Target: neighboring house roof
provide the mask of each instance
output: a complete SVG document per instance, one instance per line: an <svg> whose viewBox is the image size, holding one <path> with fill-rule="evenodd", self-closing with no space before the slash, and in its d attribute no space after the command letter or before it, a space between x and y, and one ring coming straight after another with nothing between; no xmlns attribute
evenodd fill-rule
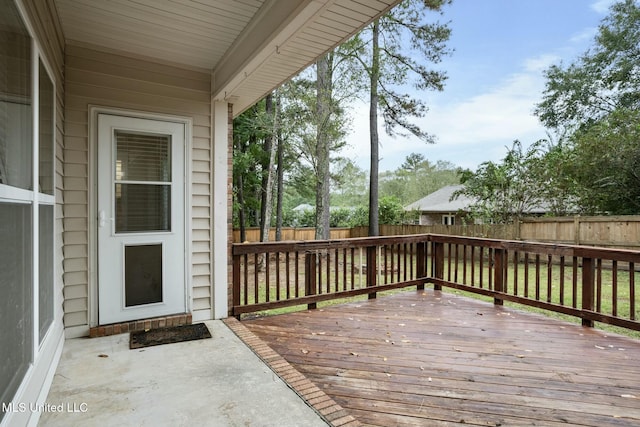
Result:
<svg viewBox="0 0 640 427"><path fill-rule="evenodd" d="M463 185L451 185L442 188L432 193L417 201L405 206L405 211L417 210L421 212L446 213L451 213L461 211L467 211L469 206L474 203L474 199L461 195L451 201L454 192L463 188ZM543 214L550 211L545 203L540 203L539 205L533 206L525 211L530 214Z"/></svg>
<svg viewBox="0 0 640 427"><path fill-rule="evenodd" d="M295 212L300 212L313 211L315 210L315 206L305 203L297 206L292 209ZM329 209L330 211L343 210L355 211L357 209L354 207L334 206L330 206Z"/></svg>
<svg viewBox="0 0 640 427"><path fill-rule="evenodd" d="M297 206L292 209L295 212L301 212L312 211L316 208L315 207L309 204L304 203Z"/></svg>
<svg viewBox="0 0 640 427"><path fill-rule="evenodd" d="M468 207L473 203L473 199L463 195L461 195L455 199L450 200L454 192L463 188L463 185L451 185L442 188L426 196L421 199L406 206L404 209L408 211L415 210L423 212L448 213L467 210Z"/></svg>

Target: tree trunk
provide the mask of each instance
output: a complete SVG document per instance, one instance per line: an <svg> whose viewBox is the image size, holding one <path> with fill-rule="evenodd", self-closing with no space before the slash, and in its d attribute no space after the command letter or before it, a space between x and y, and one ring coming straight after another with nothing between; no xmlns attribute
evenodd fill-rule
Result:
<svg viewBox="0 0 640 427"><path fill-rule="evenodd" d="M283 159L284 153L284 144L282 138L282 133L279 126L276 133L277 153L277 192L276 215L276 241L282 241L283 212L284 176L284 163ZM280 115L280 97L276 96L276 115Z"/></svg>
<svg viewBox="0 0 640 427"><path fill-rule="evenodd" d="M239 207L238 216L240 232L240 242L244 242L246 239L246 231L245 208L244 195L243 186L244 184L242 174L239 174L237 181L237 198Z"/></svg>
<svg viewBox="0 0 640 427"><path fill-rule="evenodd" d="M271 189L272 175L272 168L273 162L272 149L273 135L269 134L265 138L263 146L263 150L269 156L262 164L261 202L260 219L260 241L262 242L270 240L268 234L270 226L271 198L272 188ZM271 93L265 97L265 108L267 117L271 117L273 110L273 98Z"/></svg>
<svg viewBox="0 0 640 427"><path fill-rule="evenodd" d="M266 174L263 175L263 188L261 212L261 242L269 241L269 233L271 221L270 222L273 204L273 198L274 168L276 151L273 147L273 137L277 124L277 117L273 112L273 97L270 93L266 98L266 112L269 117L273 116L273 128L265 140L264 148L268 155L268 160L266 166Z"/></svg>
<svg viewBox="0 0 640 427"><path fill-rule="evenodd" d="M332 80L330 58L330 54L326 54L317 61L317 92L316 115L318 121L316 141L316 239L328 239L330 231L329 220L330 164L329 160L330 152L329 148L330 144L330 139L328 133L328 127L331 115Z"/></svg>
<svg viewBox="0 0 640 427"><path fill-rule="evenodd" d="M379 20L373 22L372 41L372 60L370 77L371 81L370 92L370 109L369 114L370 136L370 183L369 206L369 236L379 236L378 201L378 186L379 148L378 125L377 115L378 111L378 84L380 71L379 32Z"/></svg>

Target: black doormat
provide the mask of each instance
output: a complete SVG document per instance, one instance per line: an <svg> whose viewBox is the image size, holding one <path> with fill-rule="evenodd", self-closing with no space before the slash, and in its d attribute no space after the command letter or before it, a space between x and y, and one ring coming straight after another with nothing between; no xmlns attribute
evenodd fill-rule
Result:
<svg viewBox="0 0 640 427"><path fill-rule="evenodd" d="M134 349L158 345L187 341L196 340L206 338L211 338L210 332L204 323L197 323L199 324L186 325L153 329L142 331L135 331L130 333L130 349Z"/></svg>

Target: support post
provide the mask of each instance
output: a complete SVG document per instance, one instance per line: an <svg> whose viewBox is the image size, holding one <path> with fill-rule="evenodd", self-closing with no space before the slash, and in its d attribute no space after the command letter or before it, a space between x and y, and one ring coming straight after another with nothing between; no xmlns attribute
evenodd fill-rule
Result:
<svg viewBox="0 0 640 427"><path fill-rule="evenodd" d="M316 279L317 269L316 262L317 264L316 256L317 256L315 252L305 252L305 296L316 295ZM307 305L309 310L316 309L318 304L314 302Z"/></svg>
<svg viewBox="0 0 640 427"><path fill-rule="evenodd" d="M423 278L427 276L427 261L426 248L427 242L417 242L416 261L416 278ZM425 286L423 281L423 283L417 285L417 290L424 290Z"/></svg>
<svg viewBox="0 0 640 427"><path fill-rule="evenodd" d="M506 251L503 249L494 249L494 291L502 293L506 292L505 274L506 270ZM496 297L494 299L494 305L503 305L504 302L502 298Z"/></svg>
<svg viewBox="0 0 640 427"><path fill-rule="evenodd" d="M445 252L444 247L444 243L440 242L433 242L433 277L437 279L444 279L444 256ZM434 284L434 290L442 290L442 286L438 284Z"/></svg>
<svg viewBox="0 0 640 427"><path fill-rule="evenodd" d="M593 311L594 307L594 299L595 277L594 273L595 269L595 264L593 258L582 258L582 311L586 310ZM582 320L582 325L586 327L594 327L594 321L583 317Z"/></svg>
<svg viewBox="0 0 640 427"><path fill-rule="evenodd" d="M241 287L240 278L240 256L233 256L232 277L232 309L240 305L241 298L240 291ZM236 318L240 319L240 315L236 315Z"/></svg>
<svg viewBox="0 0 640 427"><path fill-rule="evenodd" d="M377 284L377 270L378 272L377 263L377 246L369 246L366 248L367 266L367 282L366 287L375 287ZM375 299L377 296L376 292L372 292L368 294L368 299Z"/></svg>

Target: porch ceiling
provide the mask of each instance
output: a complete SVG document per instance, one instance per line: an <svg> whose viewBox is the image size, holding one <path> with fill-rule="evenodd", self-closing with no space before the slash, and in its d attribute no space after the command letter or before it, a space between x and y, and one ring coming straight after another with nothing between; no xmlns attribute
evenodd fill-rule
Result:
<svg viewBox="0 0 640 427"><path fill-rule="evenodd" d="M226 100L233 103L236 115L247 108L270 91L314 61L319 56L353 34L376 17L400 1L398 0L122 0L97 1L91 0L55 0L67 43L122 53L192 68L208 70L212 73L212 96L217 100Z"/></svg>

